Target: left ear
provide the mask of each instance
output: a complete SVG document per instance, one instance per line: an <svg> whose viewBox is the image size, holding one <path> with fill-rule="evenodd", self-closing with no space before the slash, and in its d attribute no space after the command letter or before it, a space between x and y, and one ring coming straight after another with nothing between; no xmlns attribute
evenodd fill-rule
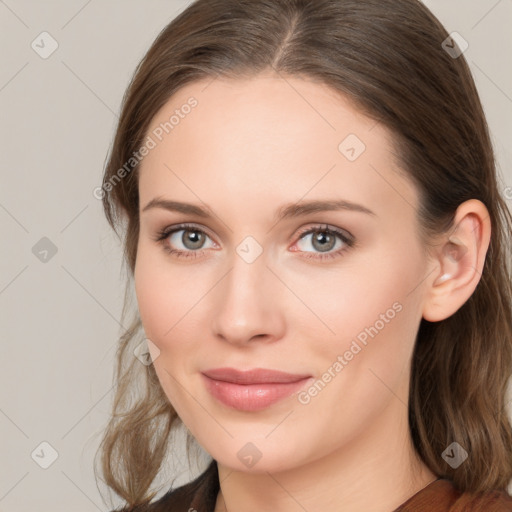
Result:
<svg viewBox="0 0 512 512"><path fill-rule="evenodd" d="M429 276L423 308L423 318L432 322L440 321L454 314L472 295L481 277L490 240L491 232L491 224L488 210L482 202L474 198L461 204L457 210L454 221L455 229L450 233L441 237L441 243L433 258L433 262L437 269Z"/></svg>

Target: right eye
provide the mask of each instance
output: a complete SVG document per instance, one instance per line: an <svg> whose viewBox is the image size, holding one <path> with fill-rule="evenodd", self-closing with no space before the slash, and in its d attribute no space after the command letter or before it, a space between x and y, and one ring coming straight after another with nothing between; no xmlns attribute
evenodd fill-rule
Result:
<svg viewBox="0 0 512 512"><path fill-rule="evenodd" d="M203 246L206 240L211 238L203 230L192 224L183 224L176 226L171 226L166 228L159 233L156 239L157 242L161 243L166 252L180 258L196 258L204 252ZM212 240L213 247L218 247Z"/></svg>

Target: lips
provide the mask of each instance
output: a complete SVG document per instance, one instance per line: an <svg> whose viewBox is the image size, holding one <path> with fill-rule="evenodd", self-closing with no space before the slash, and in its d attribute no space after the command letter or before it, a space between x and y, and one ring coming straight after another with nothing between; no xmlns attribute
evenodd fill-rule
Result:
<svg viewBox="0 0 512 512"><path fill-rule="evenodd" d="M255 369L243 371L232 368L219 368L203 371L202 375L206 388L214 398L231 408L243 411L256 411L266 408L298 391L310 380L312 375L287 373L268 369Z"/></svg>
<svg viewBox="0 0 512 512"><path fill-rule="evenodd" d="M296 382L304 379L310 377L310 375L285 373L284 372L266 369L256 369L243 371L231 368L219 368L217 369L208 370L202 373L212 379L219 381L229 382L237 384L247 384L286 383Z"/></svg>

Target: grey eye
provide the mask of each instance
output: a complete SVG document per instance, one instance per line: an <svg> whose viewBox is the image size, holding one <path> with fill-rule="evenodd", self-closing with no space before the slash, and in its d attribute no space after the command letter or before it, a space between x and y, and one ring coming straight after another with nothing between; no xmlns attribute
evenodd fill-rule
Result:
<svg viewBox="0 0 512 512"><path fill-rule="evenodd" d="M178 250L189 250L193 251L198 249L202 249L205 242L207 238L209 238L206 234L198 229L179 229L171 234L169 237L169 243Z"/></svg>
<svg viewBox="0 0 512 512"><path fill-rule="evenodd" d="M306 252L314 252L307 249L306 244L310 244L316 252L328 252L342 247L344 242L339 235L327 230L315 230L307 233L303 235L297 244L300 250ZM340 242L336 245L337 240Z"/></svg>

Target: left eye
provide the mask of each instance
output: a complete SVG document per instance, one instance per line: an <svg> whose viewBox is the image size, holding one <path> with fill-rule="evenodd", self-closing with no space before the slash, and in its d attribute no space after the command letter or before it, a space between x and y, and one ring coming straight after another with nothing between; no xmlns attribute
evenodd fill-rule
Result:
<svg viewBox="0 0 512 512"><path fill-rule="evenodd" d="M306 252L311 252L304 249L305 241L309 238L313 248L320 252L328 252L334 249L336 245L340 240L338 236L324 231L322 232L316 232L305 235L299 240L298 245L300 249Z"/></svg>
<svg viewBox="0 0 512 512"><path fill-rule="evenodd" d="M351 238L340 231L326 226L310 229L301 235L299 240L296 244L302 252L332 253L336 254L353 245ZM309 251L306 247L308 246L313 247L313 251Z"/></svg>

